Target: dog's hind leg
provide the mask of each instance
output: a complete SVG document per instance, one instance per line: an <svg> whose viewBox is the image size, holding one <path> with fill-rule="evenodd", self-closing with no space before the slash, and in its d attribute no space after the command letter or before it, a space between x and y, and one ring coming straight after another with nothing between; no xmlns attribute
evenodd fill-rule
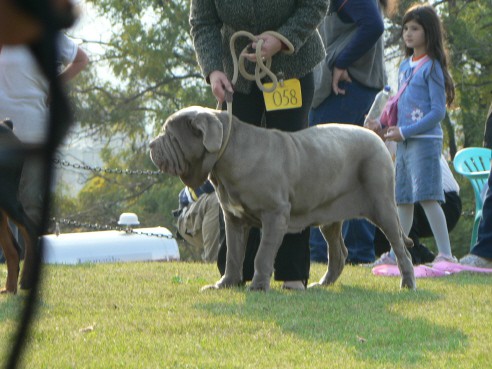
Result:
<svg viewBox="0 0 492 369"><path fill-rule="evenodd" d="M401 283L401 288L416 289L416 284L410 252L406 249L413 246L413 241L405 235L400 223L396 206L394 203L390 205L386 202L386 206L379 206L375 205L375 209L379 209L371 221L383 231L391 245L396 255L398 267L402 276Z"/></svg>
<svg viewBox="0 0 492 369"><path fill-rule="evenodd" d="M14 240L12 234L8 225L8 219L4 211L0 210L0 244L4 253L7 265L7 279L6 283L5 288L0 290L0 293L11 293L15 294L17 291L17 283L19 275L19 267L20 257L19 250L16 249Z"/></svg>
<svg viewBox="0 0 492 369"><path fill-rule="evenodd" d="M342 222L337 222L332 224L320 226L320 230L326 240L328 249L328 268L326 273L320 280L319 282L310 284L309 288L321 285L331 285L339 278L344 268L348 252L343 240L342 233Z"/></svg>
<svg viewBox="0 0 492 369"><path fill-rule="evenodd" d="M363 173L365 201L369 205L361 215L364 216L381 229L386 236L392 247L397 258L398 267L402 276L401 283L401 288L415 289L416 285L413 267L410 254L406 247L412 247L413 243L404 233L400 223L395 198L395 175L393 163L386 151L380 151L378 157L372 156L365 167Z"/></svg>

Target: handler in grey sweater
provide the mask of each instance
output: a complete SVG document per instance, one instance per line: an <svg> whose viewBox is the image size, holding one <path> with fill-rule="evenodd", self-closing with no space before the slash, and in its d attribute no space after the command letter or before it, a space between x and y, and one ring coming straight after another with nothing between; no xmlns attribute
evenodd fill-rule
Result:
<svg viewBox="0 0 492 369"><path fill-rule="evenodd" d="M309 110L311 106L314 90L313 68L325 57L324 48L317 27L325 15L328 7L328 0L276 0L262 1L246 0L236 1L214 0L192 0L190 17L191 33L199 65L206 80L211 84L212 92L220 103L224 103L225 91L234 92L233 114L242 121L259 126L263 121L266 128L274 128L286 131L296 131L307 127ZM261 50L261 57L266 58L272 57L271 71L276 75L299 86L294 92L302 101L300 106L291 106L287 109L267 110L262 92L255 83L240 76L233 87L231 81L233 74L233 61L229 48L230 37L237 31L247 31L258 37L251 47L255 49L260 38L264 40ZM277 255L275 266L275 279L284 281L284 288L304 289L309 275L310 260L309 253L309 228L300 233L286 235ZM243 280L252 280L254 260L259 242L259 230L253 229L250 234L243 269ZM225 267L226 243L224 239L219 252L218 265L222 275ZM239 38L235 46L236 56L252 41L246 38ZM249 73L253 73L255 65L253 61L254 50L247 54L246 69ZM290 45L282 42L280 38L265 32L274 31L289 40ZM261 82L269 82L268 77Z"/></svg>

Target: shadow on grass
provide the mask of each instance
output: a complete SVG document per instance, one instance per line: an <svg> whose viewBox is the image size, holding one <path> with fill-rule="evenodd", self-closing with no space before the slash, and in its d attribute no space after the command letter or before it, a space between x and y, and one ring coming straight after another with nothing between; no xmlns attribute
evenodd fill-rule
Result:
<svg viewBox="0 0 492 369"><path fill-rule="evenodd" d="M440 300L440 295L426 291L413 292L405 291L392 293L347 286L338 286L333 289L322 289L310 290L305 293L291 293L272 290L266 293L245 292L246 298L244 303L233 303L227 304L219 303L199 304L194 306L211 314L240 319L247 319L253 321L272 321L285 332L297 336L306 341L313 341L319 344L328 344L332 342L346 347L360 360L391 364L412 365L424 364L429 355L457 351L467 346L467 336L459 330L442 326L424 318L407 318L394 311L393 306L407 304L412 305Z"/></svg>
<svg viewBox="0 0 492 369"><path fill-rule="evenodd" d="M490 286L492 279L492 274L480 273L474 273L466 271L447 276L438 278L439 280L444 281L449 284L456 284L457 286L470 285L479 285Z"/></svg>
<svg viewBox="0 0 492 369"><path fill-rule="evenodd" d="M23 309L27 296L27 292L20 291L17 295L5 294L0 294L0 322L12 320L16 320L20 318L21 310Z"/></svg>

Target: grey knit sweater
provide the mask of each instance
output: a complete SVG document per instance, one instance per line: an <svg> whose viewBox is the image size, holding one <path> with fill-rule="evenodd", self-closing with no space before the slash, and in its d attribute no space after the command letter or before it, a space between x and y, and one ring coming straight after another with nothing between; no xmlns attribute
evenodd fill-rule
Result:
<svg viewBox="0 0 492 369"><path fill-rule="evenodd" d="M280 52L273 57L271 70L277 75L282 72L285 79L302 77L311 71L325 57L324 48L317 27L325 15L328 7L328 0L268 0L264 1L250 0L192 0L191 5L190 17L191 33L198 61L203 74L207 81L210 73L215 70L224 71L232 80L233 64L229 48L230 37L237 31L244 30L256 35L266 31L275 31L286 37L293 44L295 51L291 56ZM239 76L234 90L247 94L250 90L252 83ZM238 55L251 40L241 37L236 42L236 55ZM254 73L254 64L246 60L246 68L250 73Z"/></svg>

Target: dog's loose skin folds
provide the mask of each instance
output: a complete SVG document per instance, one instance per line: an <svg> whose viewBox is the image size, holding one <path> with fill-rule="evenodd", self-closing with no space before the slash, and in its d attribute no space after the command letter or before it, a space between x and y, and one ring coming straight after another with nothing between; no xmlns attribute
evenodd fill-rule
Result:
<svg viewBox="0 0 492 369"><path fill-rule="evenodd" d="M255 127L234 118L229 126L227 113L201 107L188 107L170 116L165 123L161 133L150 145L152 160L161 171L178 176L187 186L198 187L209 177L214 185L225 216L226 237L228 245L225 274L216 284L205 288L222 288L240 285L247 235L251 226L262 227L262 237L255 261L255 271L250 290L268 290L276 254L286 232L296 233L309 226L318 225L329 246L329 260L327 272L316 285L329 285L335 282L343 271L347 252L341 234L342 220L363 217L369 219L385 233L395 252L402 277L401 287L416 289L414 273L409 253L406 248L412 246L412 241L404 235L400 225L394 195L394 170L391 158L382 140L370 130L351 125L327 124L292 133Z"/></svg>

